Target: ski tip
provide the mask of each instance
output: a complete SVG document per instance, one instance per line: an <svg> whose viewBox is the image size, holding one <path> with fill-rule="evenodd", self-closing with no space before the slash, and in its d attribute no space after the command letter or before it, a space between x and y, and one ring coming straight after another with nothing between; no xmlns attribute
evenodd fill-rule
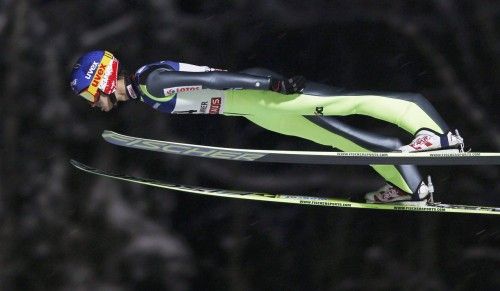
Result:
<svg viewBox="0 0 500 291"><path fill-rule="evenodd" d="M71 165L77 168L80 168L82 164L79 162L73 159L69 159L71 160L69 161Z"/></svg>
<svg viewBox="0 0 500 291"><path fill-rule="evenodd" d="M99 172L103 172L102 171L88 165L82 163L73 159L70 159L70 164L79 170L83 170L82 171L91 173L95 174L99 174Z"/></svg>
<svg viewBox="0 0 500 291"><path fill-rule="evenodd" d="M85 169L90 168L88 166L82 163L77 161L74 159L70 159L70 164L76 168L83 170L87 170Z"/></svg>
<svg viewBox="0 0 500 291"><path fill-rule="evenodd" d="M117 134L113 131L107 130L103 130L102 134L100 135L104 138L106 138L106 136L113 134Z"/></svg>

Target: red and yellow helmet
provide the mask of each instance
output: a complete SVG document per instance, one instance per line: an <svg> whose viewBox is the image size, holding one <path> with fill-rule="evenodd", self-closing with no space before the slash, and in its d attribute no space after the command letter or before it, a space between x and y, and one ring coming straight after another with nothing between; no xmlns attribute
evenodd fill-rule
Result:
<svg viewBox="0 0 500 291"><path fill-rule="evenodd" d="M114 93L116 89L116 85L118 77L118 73L119 61L110 52L101 50L99 51L92 51L87 53L80 57L74 66L71 75L71 87L73 92L89 101L89 102L94 103L98 101L101 93L107 94L109 95Z"/></svg>

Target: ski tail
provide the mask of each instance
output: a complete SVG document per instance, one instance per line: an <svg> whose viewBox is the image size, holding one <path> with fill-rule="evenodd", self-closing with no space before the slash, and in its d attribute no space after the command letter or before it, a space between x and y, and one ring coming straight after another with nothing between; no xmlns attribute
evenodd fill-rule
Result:
<svg viewBox="0 0 500 291"><path fill-rule="evenodd" d="M110 172L88 166L75 160L69 162L78 169L92 174L129 182L176 191L202 195L251 200L291 204L348 208L358 208L380 210L388 210L449 213L480 214L485 214L500 215L500 208L492 207L461 205L456 205L437 203L429 203L424 206L415 206L396 204L374 204L354 202L345 199L329 198L306 195L305 196L280 194L263 193L248 191L241 191L229 190L169 183L156 180L125 175Z"/></svg>

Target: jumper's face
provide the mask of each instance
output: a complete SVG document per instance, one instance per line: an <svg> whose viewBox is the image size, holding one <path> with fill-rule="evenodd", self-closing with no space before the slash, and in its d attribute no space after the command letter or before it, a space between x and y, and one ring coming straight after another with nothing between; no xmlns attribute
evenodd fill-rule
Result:
<svg viewBox="0 0 500 291"><path fill-rule="evenodd" d="M108 94L101 93L98 101L96 102L91 104L92 107L96 107L100 109L102 111L107 112L111 110L114 106Z"/></svg>

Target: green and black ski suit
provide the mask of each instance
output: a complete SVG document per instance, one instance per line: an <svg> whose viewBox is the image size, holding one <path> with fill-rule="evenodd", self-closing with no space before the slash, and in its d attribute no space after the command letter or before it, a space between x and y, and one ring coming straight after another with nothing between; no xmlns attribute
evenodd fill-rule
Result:
<svg viewBox="0 0 500 291"><path fill-rule="evenodd" d="M427 128L441 134L447 132L449 128L431 104L419 94L411 93L382 93L349 91L313 82L307 82L303 93L286 95L269 90L271 86L271 78L283 80L283 77L271 71L259 68L249 69L236 73L219 70L208 67L168 61L163 61L143 66L137 70L127 82L127 93L131 98L139 100L162 112L176 114L182 113L199 114L222 114L228 116L241 116L268 130L286 135L299 137L347 152L371 152L395 150L403 144L397 139L383 136L353 127L340 121L335 117L351 115L364 115L394 124L413 135L422 128ZM370 165L388 182L408 193L415 193L422 179L415 166L409 165Z"/></svg>

